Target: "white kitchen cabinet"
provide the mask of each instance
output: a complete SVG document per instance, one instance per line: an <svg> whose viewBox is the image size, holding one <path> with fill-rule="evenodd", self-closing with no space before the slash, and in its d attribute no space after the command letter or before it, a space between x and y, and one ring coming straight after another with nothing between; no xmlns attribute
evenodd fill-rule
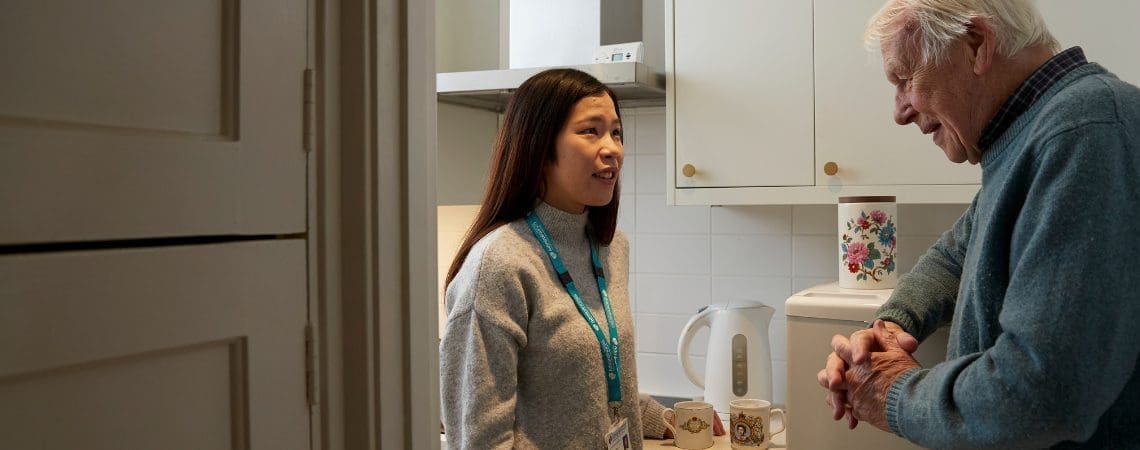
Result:
<svg viewBox="0 0 1140 450"><path fill-rule="evenodd" d="M895 89L886 79L878 51L868 52L863 43L863 35L869 18L877 12L885 0L815 0L815 172L817 184L843 186L890 185L956 185L981 183L979 166L951 163L940 148L933 143L931 135L923 135L916 125L899 126L893 119ZM838 171L833 175L826 174L822 168L829 162L834 162Z"/></svg>
<svg viewBox="0 0 1140 450"><path fill-rule="evenodd" d="M862 28L881 0L821 0L741 1L718 3L715 9L691 0L667 1L666 21L667 113L667 192L670 204L828 204L845 195L895 195L905 203L966 203L977 192L977 167L956 167L945 161L938 148L893 123L891 109L892 94L880 71L878 57L862 49ZM841 170L834 176L823 175L822 167L832 160ZM858 136L848 136L850 130L858 130Z"/></svg>
<svg viewBox="0 0 1140 450"><path fill-rule="evenodd" d="M741 0L710 2L677 0L667 2L666 21L667 46L667 88L669 149L675 158L669 172L677 174L675 181L678 188L718 188L761 184L771 186L812 185L812 77L811 2L802 0L753 1ZM686 177L681 173L686 164L696 169L694 176Z"/></svg>
<svg viewBox="0 0 1140 450"><path fill-rule="evenodd" d="M912 126L901 127L893 122L893 88L885 79L879 54L865 50L862 38L867 21L881 6L884 0L833 0L720 3L714 11L689 0L667 1L666 24L667 56L667 190L670 204L832 204L839 195L896 195L901 203L968 203L978 188L980 169L975 165L950 163L931 139ZM1103 0L1077 3L1060 0L1039 0L1038 5L1062 48L1080 44L1091 61L1099 62L1126 81L1140 84L1140 61L1129 43L1140 42L1140 28L1131 23L1140 13L1140 3L1128 0ZM830 161L838 171L826 175L824 168Z"/></svg>

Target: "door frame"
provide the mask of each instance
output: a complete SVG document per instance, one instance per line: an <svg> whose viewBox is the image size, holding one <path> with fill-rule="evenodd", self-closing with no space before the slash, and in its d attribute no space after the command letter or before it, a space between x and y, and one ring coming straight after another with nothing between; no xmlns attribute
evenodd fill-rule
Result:
<svg viewBox="0 0 1140 450"><path fill-rule="evenodd" d="M314 380L316 404L311 407L311 447L317 449L439 448L439 388L436 267L436 172L435 0L310 0L312 46L311 67L316 68L316 148L309 158L309 316L315 330Z"/></svg>

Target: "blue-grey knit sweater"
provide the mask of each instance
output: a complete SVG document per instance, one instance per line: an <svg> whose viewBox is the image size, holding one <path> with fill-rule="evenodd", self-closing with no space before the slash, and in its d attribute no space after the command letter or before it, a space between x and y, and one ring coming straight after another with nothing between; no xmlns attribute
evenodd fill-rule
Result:
<svg viewBox="0 0 1140 450"><path fill-rule="evenodd" d="M879 311L877 317L896 322L921 340L949 321L952 325L945 363L908 371L895 381L888 394L887 417L892 431L920 445L932 448L1019 449L1025 448L1140 449L1140 279L1140 89L1123 82L1097 64L1085 64L1060 79L982 155L982 187L967 211L918 262Z"/></svg>

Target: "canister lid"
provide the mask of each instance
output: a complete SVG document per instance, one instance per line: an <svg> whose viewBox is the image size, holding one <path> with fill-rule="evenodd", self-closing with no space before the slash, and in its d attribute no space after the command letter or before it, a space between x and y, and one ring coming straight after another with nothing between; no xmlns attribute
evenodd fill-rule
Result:
<svg viewBox="0 0 1140 450"><path fill-rule="evenodd" d="M838 202L841 203L881 203L896 202L896 196L849 196L845 197L839 197Z"/></svg>

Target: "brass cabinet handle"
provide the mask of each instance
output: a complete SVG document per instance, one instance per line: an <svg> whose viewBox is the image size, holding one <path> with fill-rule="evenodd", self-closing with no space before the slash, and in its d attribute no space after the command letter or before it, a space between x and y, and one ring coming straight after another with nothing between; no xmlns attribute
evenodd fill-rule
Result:
<svg viewBox="0 0 1140 450"><path fill-rule="evenodd" d="M834 176L839 170L838 165L834 162L829 161L824 165L823 170L826 175L830 176Z"/></svg>
<svg viewBox="0 0 1140 450"><path fill-rule="evenodd" d="M696 173L696 169L693 165L689 164L685 164L682 168L682 174L686 177L693 177Z"/></svg>

